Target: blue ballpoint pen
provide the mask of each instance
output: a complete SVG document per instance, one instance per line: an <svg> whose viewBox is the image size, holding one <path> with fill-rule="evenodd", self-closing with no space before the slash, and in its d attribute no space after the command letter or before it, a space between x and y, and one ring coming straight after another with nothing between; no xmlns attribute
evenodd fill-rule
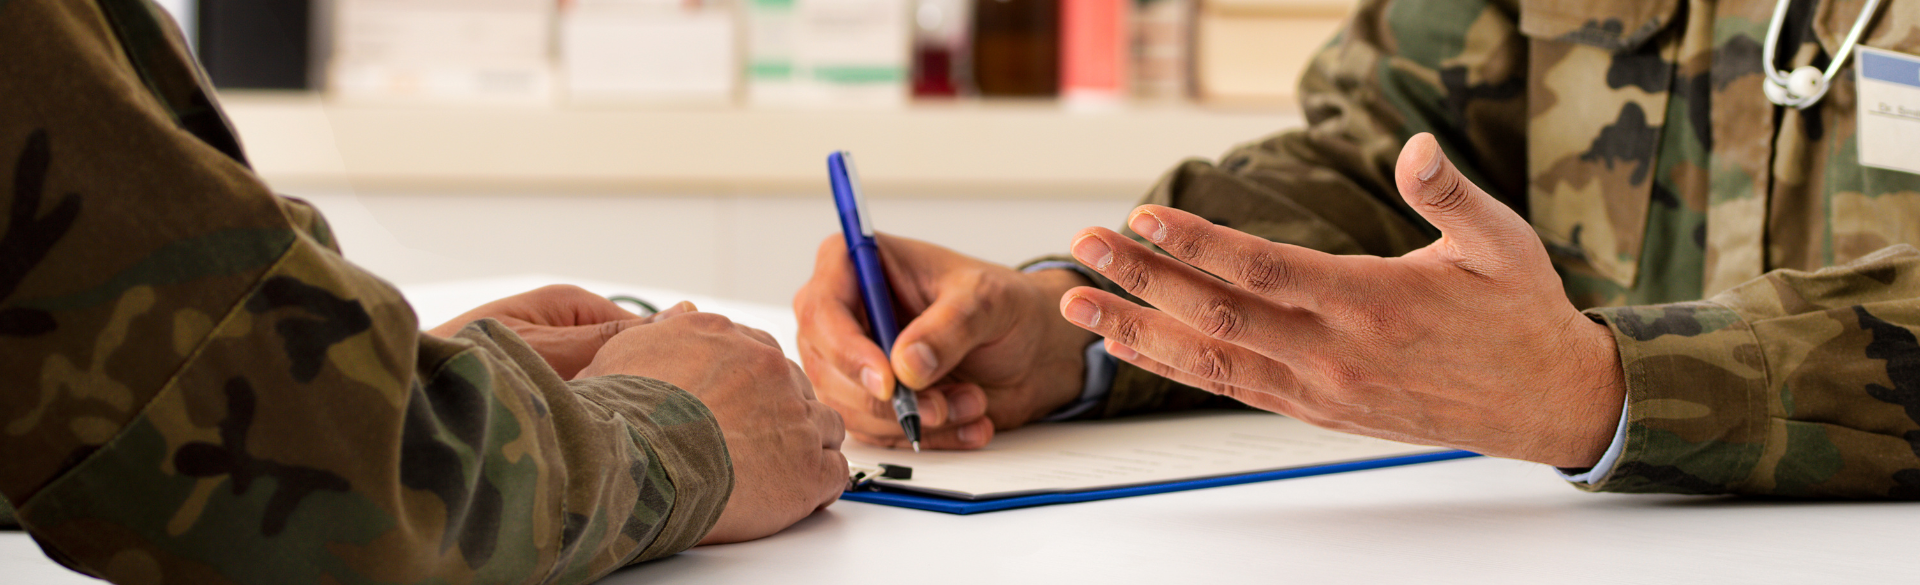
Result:
<svg viewBox="0 0 1920 585"><path fill-rule="evenodd" d="M862 296L871 334L884 353L890 357L899 331L893 310L893 298L880 257L871 220L862 195L851 155L844 151L835 151L828 158L830 180L844 235ZM896 386L891 403L901 427L916 453L920 450L921 429L916 396L913 391L898 383L896 377Z"/></svg>

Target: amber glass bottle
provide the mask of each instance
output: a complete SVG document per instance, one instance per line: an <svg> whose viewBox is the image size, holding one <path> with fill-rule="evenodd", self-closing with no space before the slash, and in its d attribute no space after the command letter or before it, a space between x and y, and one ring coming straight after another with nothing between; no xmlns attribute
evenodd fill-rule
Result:
<svg viewBox="0 0 1920 585"><path fill-rule="evenodd" d="M1059 85L1059 0L976 0L974 4L973 80L980 95L988 97L1051 97L1057 94Z"/></svg>

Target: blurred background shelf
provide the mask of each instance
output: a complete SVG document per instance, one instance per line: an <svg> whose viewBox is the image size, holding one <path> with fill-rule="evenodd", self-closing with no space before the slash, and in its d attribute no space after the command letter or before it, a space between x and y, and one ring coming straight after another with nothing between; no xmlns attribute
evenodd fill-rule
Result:
<svg viewBox="0 0 1920 585"><path fill-rule="evenodd" d="M223 92L222 99L259 173L278 188L377 191L527 192L815 195L825 190L824 157L833 149L855 152L863 179L874 197L1061 198L1135 199L1153 184L1159 174L1185 157L1215 157L1233 145L1300 124L1294 112L1214 110L1188 105L1091 112L1067 111L1055 102L934 104L887 110L704 108L598 108L557 106L341 105L309 92Z"/></svg>

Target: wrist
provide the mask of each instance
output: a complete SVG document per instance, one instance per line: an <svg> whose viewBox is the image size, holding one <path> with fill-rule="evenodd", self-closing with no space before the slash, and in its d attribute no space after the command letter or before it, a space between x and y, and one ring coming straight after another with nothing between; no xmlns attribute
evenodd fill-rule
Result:
<svg viewBox="0 0 1920 585"><path fill-rule="evenodd" d="M1074 270L1062 268L1038 270L1021 275L1038 290L1044 327L1036 352L1037 402L1029 420L1039 420L1078 400L1083 393L1088 365L1085 357L1087 347L1099 339L1097 335L1066 320L1057 309L1061 297L1072 288L1092 285L1091 281Z"/></svg>
<svg viewBox="0 0 1920 585"><path fill-rule="evenodd" d="M1581 390L1568 420L1565 439L1557 462L1549 462L1559 467L1578 468L1591 467L1603 458L1620 428L1627 388L1616 342L1609 327L1581 316L1575 328L1580 332L1572 346L1577 352L1575 373L1571 383Z"/></svg>

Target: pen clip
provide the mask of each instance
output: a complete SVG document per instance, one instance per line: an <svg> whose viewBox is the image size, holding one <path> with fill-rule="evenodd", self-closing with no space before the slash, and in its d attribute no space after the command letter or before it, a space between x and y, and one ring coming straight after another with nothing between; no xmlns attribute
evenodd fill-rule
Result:
<svg viewBox="0 0 1920 585"><path fill-rule="evenodd" d="M861 234L869 238L875 237L875 231L872 225L870 214L862 185L851 153L846 151L840 151L841 160L847 179L848 189L852 192L857 212L857 218Z"/></svg>

